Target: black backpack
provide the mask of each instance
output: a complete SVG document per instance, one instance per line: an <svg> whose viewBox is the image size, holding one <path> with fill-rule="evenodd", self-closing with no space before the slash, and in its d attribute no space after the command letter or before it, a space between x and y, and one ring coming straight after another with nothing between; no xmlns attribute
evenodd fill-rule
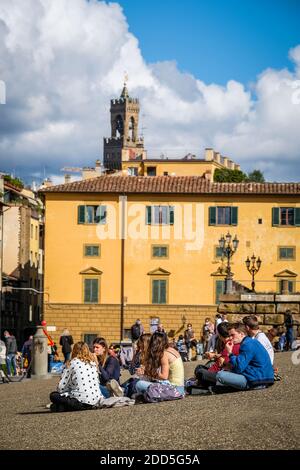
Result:
<svg viewBox="0 0 300 470"><path fill-rule="evenodd" d="M140 326L136 324L134 324L131 328L131 335L133 340L135 340L139 339L140 335Z"/></svg>

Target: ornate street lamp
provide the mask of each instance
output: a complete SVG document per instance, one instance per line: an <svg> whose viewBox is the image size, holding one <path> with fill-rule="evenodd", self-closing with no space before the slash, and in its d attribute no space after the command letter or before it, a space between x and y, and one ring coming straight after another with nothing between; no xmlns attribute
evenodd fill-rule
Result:
<svg viewBox="0 0 300 470"><path fill-rule="evenodd" d="M256 260L256 258L254 254L253 254L250 260L248 256L245 262L248 272L250 273L252 277L252 281L251 285L252 289L252 292L255 292L255 283L254 278L257 273L260 269L262 261L261 260L259 256Z"/></svg>
<svg viewBox="0 0 300 470"><path fill-rule="evenodd" d="M226 274L225 283L225 294L231 294L233 291L233 285L232 287L233 279L233 274L231 271L230 260L233 255L236 251L238 247L239 241L236 235L233 239L229 231L225 237L222 235L219 241L219 247L222 251L222 256L227 258Z"/></svg>

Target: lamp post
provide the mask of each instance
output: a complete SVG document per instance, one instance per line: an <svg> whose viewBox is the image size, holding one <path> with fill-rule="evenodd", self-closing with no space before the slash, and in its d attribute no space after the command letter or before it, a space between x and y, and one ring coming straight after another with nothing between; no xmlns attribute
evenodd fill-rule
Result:
<svg viewBox="0 0 300 470"><path fill-rule="evenodd" d="M233 274L231 271L230 260L236 251L238 247L239 241L236 235L233 239L229 231L225 237L222 235L219 241L219 246L222 251L222 255L227 258L226 274L225 283L225 294L233 294Z"/></svg>
<svg viewBox="0 0 300 470"><path fill-rule="evenodd" d="M255 292L255 283L254 278L261 266L262 261L261 260L259 256L256 260L256 256L253 254L250 260L248 256L245 262L248 272L251 274L252 278L251 289L252 287L252 292Z"/></svg>

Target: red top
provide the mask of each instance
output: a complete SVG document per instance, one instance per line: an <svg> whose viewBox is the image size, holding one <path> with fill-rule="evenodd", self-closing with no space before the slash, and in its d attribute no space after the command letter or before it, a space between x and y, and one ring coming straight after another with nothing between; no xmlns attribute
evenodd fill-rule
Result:
<svg viewBox="0 0 300 470"><path fill-rule="evenodd" d="M213 372L217 372L223 369L220 367L217 360L216 361L208 370L208 371ZM221 353L221 357L225 359L224 364L230 363L229 362L229 356L228 352L225 347L224 348ZM238 356L240 347L240 343L233 345L232 353L236 356Z"/></svg>

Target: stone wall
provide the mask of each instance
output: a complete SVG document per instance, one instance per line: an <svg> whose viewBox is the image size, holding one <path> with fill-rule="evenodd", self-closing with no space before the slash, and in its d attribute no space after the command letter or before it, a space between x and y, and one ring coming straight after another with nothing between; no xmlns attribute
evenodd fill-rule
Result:
<svg viewBox="0 0 300 470"><path fill-rule="evenodd" d="M95 334L100 335L106 338L108 342L118 342L120 339L120 305L114 305L110 304L104 305L64 304L49 304L45 303L44 310L44 317L50 330L49 333L58 345L60 336L64 328L67 328L73 336L74 341L83 340L84 334ZM195 305L190 306L182 305L168 305L164 306L146 305L127 305L124 309L124 329L129 329L138 317L144 326L146 332L150 332L150 320L155 317L159 318L168 333L176 335L182 334L188 322L192 323L197 339L200 339L200 334L206 316L209 316L213 321L217 310L216 306ZM56 327L53 332L51 327Z"/></svg>
<svg viewBox="0 0 300 470"><path fill-rule="evenodd" d="M220 297L221 302L218 307L218 312L228 314L228 320L232 322L241 321L243 317L249 314L256 314L263 329L267 329L272 325L282 325L284 322L284 315L287 310L290 310L293 314L294 320L300 323L300 294L290 295L262 294L242 294L240 295L224 295Z"/></svg>

